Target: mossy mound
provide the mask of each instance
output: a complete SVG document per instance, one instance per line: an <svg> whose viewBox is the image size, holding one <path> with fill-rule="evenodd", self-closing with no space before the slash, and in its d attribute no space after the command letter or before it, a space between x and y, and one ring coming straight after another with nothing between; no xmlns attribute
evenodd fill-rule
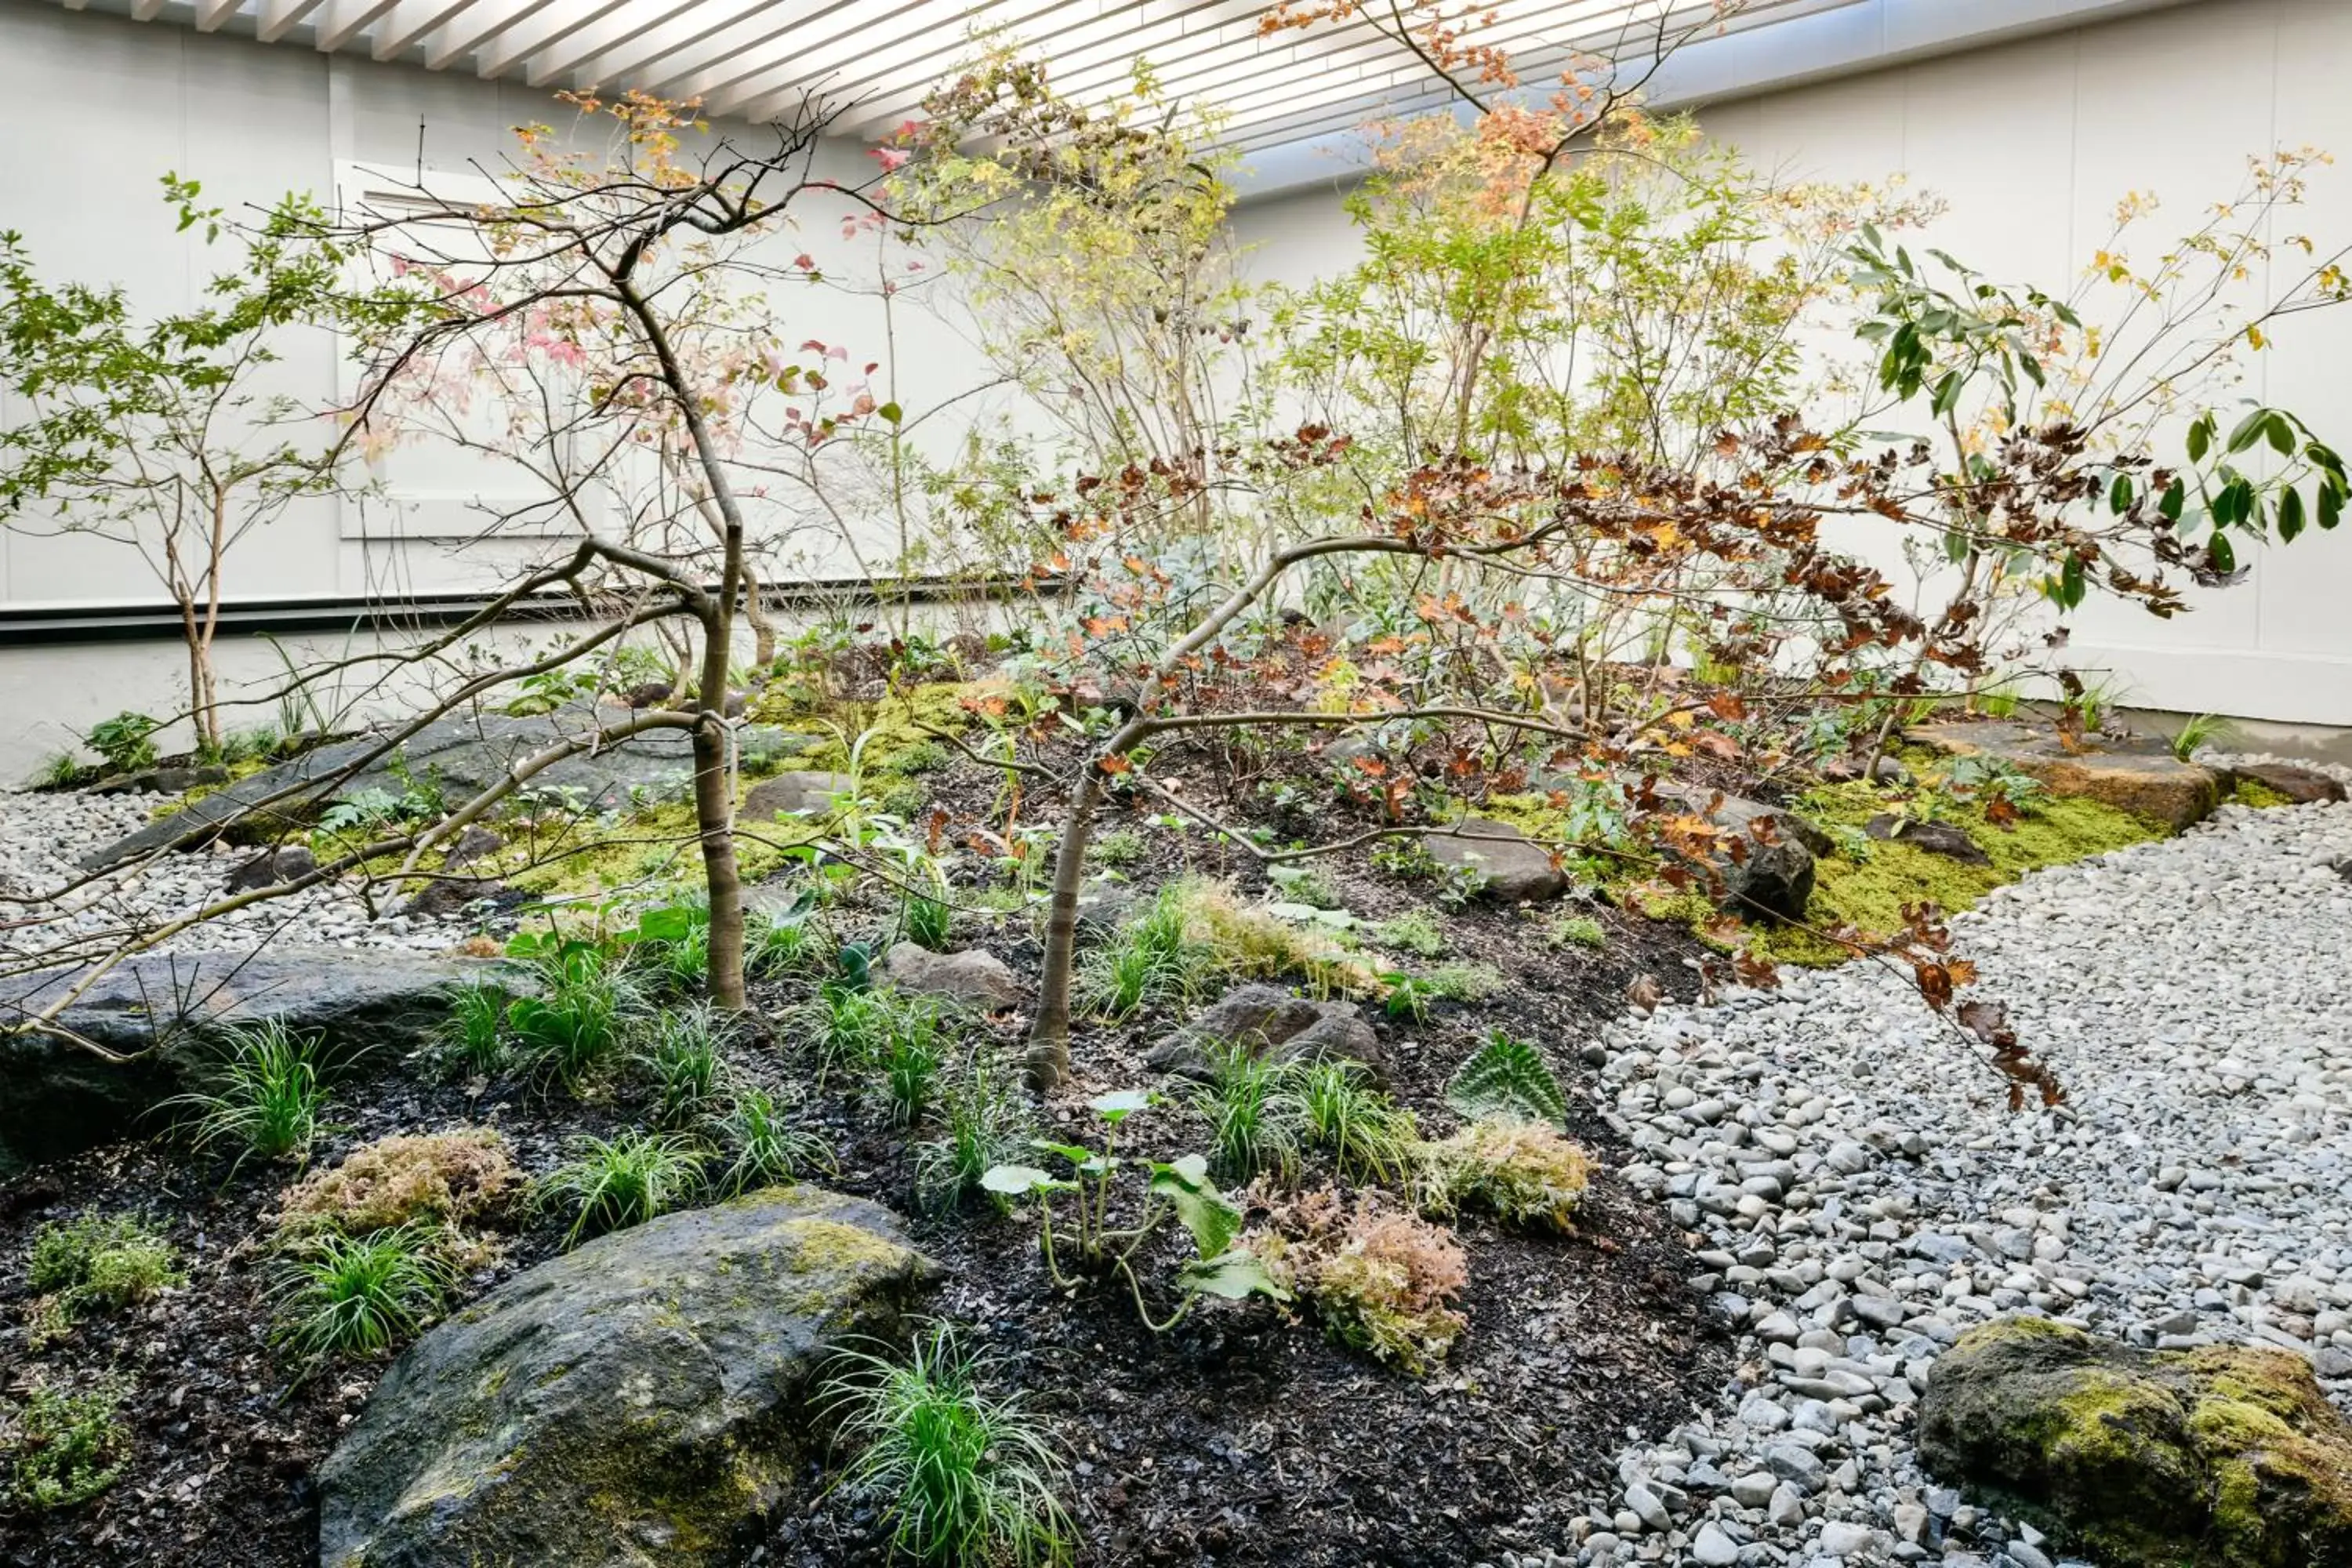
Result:
<svg viewBox="0 0 2352 1568"><path fill-rule="evenodd" d="M1920 1409L1920 1458L1930 1473L1968 1486L1998 1506L2041 1521L2070 1547L2110 1568L2352 1568L2352 1425L2326 1401L2304 1358L2285 1352L2225 1346L2175 1352L2145 1352L2042 1320L2012 1319L1972 1330L1938 1361Z"/></svg>

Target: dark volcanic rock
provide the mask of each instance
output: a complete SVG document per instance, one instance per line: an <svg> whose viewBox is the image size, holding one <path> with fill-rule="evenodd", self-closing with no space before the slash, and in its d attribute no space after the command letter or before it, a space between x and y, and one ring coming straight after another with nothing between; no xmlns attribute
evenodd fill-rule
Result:
<svg viewBox="0 0 2352 1568"><path fill-rule="evenodd" d="M1918 821L1883 812L1870 818L1864 830L1873 839L1897 842L1972 865L1990 865L1991 858L1963 830L1953 824Z"/></svg>
<svg viewBox="0 0 2352 1568"><path fill-rule="evenodd" d="M2352 1565L2352 1426L2323 1395L2307 1360L2293 1352L2234 1346L2149 1352L2042 1320L2012 1319L1973 1329L1938 1360L1920 1407L1920 1458L1927 1470L2046 1521L2068 1547L2113 1568L2343 1568Z"/></svg>
<svg viewBox="0 0 2352 1568"><path fill-rule="evenodd" d="M108 973L57 1020L67 1029L131 1060L113 1063L72 1042L37 1034L0 1035L0 1144L26 1161L58 1157L117 1136L163 1100L190 1088L210 1059L219 1029L275 1017L298 1030L323 1035L330 1061L366 1055L387 1064L422 1041L446 1015L449 991L488 978L520 993L532 984L526 971L502 962L449 958L398 950L356 950L285 945L254 952L135 956ZM16 1023L70 988L80 969L65 968L0 980L0 1028Z"/></svg>
<svg viewBox="0 0 2352 1568"><path fill-rule="evenodd" d="M739 1562L757 1530L804 1484L819 1431L807 1408L825 1363L854 1340L890 1335L933 1266L910 1247L897 1217L878 1205L804 1186L760 1192L711 1208L674 1214L597 1240L520 1275L425 1334L396 1362L320 1474L321 1568L467 1568L473 1564L562 1564L564 1568L712 1568Z"/></svg>
<svg viewBox="0 0 2352 1568"><path fill-rule="evenodd" d="M1432 834L1423 840L1430 854L1439 864L1475 873L1481 894L1507 903L1542 901L1559 898L1567 890L1568 879L1555 864L1549 851L1528 839L1517 826L1498 821L1470 817L1458 824L1451 834Z"/></svg>
<svg viewBox="0 0 2352 1568"><path fill-rule="evenodd" d="M1153 1069L1192 1078L1205 1078L1211 1069L1205 1047L1213 1041L1234 1045L1283 1060L1347 1059L1360 1062L1377 1072L1384 1066L1378 1037L1350 1002L1315 1002L1271 985L1252 984L1237 987L1180 1029L1154 1045L1143 1059Z"/></svg>

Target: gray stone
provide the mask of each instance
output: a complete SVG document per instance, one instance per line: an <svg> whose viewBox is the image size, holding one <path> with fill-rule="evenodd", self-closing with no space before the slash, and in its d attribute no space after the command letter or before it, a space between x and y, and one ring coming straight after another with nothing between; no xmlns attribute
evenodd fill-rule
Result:
<svg viewBox="0 0 2352 1568"><path fill-rule="evenodd" d="M90 854L83 863L92 870L113 866L153 850L193 848L223 837L264 845L311 826L329 804L372 791L397 796L414 785L436 789L454 805L509 776L515 764L562 740L588 735L625 717L613 710L575 702L549 714L520 717L500 713L456 713L435 721L396 746L373 734L334 742L236 781ZM590 810L626 810L645 798L684 799L689 795L694 768L690 734L683 729L658 729L562 759L532 775L529 789ZM757 731L738 731L739 742Z"/></svg>
<svg viewBox="0 0 2352 1568"><path fill-rule="evenodd" d="M746 824L772 825L780 814L806 813L821 816L855 795L856 781L848 775L831 772L793 771L779 773L753 784L746 794L738 818Z"/></svg>
<svg viewBox="0 0 2352 1568"><path fill-rule="evenodd" d="M1692 1560L1709 1568L1727 1568L1738 1561L1738 1545L1716 1524L1711 1521L1703 1525L1693 1541L1690 1549Z"/></svg>
<svg viewBox="0 0 2352 1568"><path fill-rule="evenodd" d="M2249 763L2237 765L2235 772L2241 778L2252 780L2282 795L2295 804L2340 803L2347 801L2347 788L2342 782L2315 769L2284 763Z"/></svg>
<svg viewBox="0 0 2352 1568"><path fill-rule="evenodd" d="M1239 986L1150 1048L1143 1059L1155 1070L1203 1079L1211 1069L1205 1046L1211 1042L1238 1045L1281 1060L1345 1059L1358 1061L1377 1073L1384 1065L1378 1037L1351 1003L1315 1002L1272 985L1255 984Z"/></svg>
<svg viewBox="0 0 2352 1568"><path fill-rule="evenodd" d="M2089 798L2182 830L2209 816L2226 795L2230 773L2200 763L2178 761L2162 742L2097 735L2084 737L2071 749L2053 728L2013 721L1953 721L1917 726L1907 732L1910 741L1949 756L1985 755L2005 761L2041 781L2054 795Z"/></svg>
<svg viewBox="0 0 2352 1568"><path fill-rule="evenodd" d="M1990 865L1990 857L1963 829L1953 824L1916 819L1883 812L1870 818L1864 825L1865 835L1874 839L1898 843L1970 865Z"/></svg>
<svg viewBox="0 0 2352 1568"><path fill-rule="evenodd" d="M319 1474L321 1568L415 1568L477 1563L563 1563L568 1568L715 1568L738 1562L762 1525L808 1483L818 1428L808 1407L824 1363L855 1340L893 1334L931 1265L909 1247L898 1219L878 1205L808 1187L767 1190L709 1209L673 1214L591 1243L517 1277L425 1334L394 1364Z"/></svg>
<svg viewBox="0 0 2352 1568"><path fill-rule="evenodd" d="M1627 1488L1624 1498L1626 1507L1633 1512L1645 1529L1663 1533L1672 1528L1672 1519L1661 1499L1648 1487L1639 1482Z"/></svg>
<svg viewBox="0 0 2352 1568"><path fill-rule="evenodd" d="M1530 840L1514 825L1486 819L1466 818L1452 833L1429 835L1423 842L1438 864L1473 874L1481 895L1504 903L1536 902L1556 900L1568 891L1568 879L1554 863L1551 852Z"/></svg>
<svg viewBox="0 0 2352 1568"><path fill-rule="evenodd" d="M1850 1521L1833 1521L1823 1525L1820 1542L1822 1552L1832 1557L1843 1559L1864 1554L1873 1547L1874 1532L1865 1526Z"/></svg>
<svg viewBox="0 0 2352 1568"><path fill-rule="evenodd" d="M274 849L267 849L236 865L225 882L226 890L233 893L255 890L309 875L318 868L315 854L307 846L294 845Z"/></svg>
<svg viewBox="0 0 2352 1568"><path fill-rule="evenodd" d="M1669 808L1704 818L1720 833L1709 859L1723 882L1722 907L1734 914L1792 920L1802 919L1815 882L1815 858L1832 847L1822 831L1793 812L1750 800L1690 786L1662 783L1655 793Z"/></svg>
<svg viewBox="0 0 2352 1568"><path fill-rule="evenodd" d="M1019 999L1020 987L1011 970L991 952L977 949L940 953L904 941L892 946L886 957L882 971L888 983L901 991L939 997L989 1011L1011 1005Z"/></svg>
<svg viewBox="0 0 2352 1568"><path fill-rule="evenodd" d="M107 973L57 1019L63 1027L131 1060L112 1063L70 1042L42 1034L0 1034L0 1144L26 1161L58 1157L115 1137L164 1100L194 1086L214 1058L220 1031L275 1018L297 1032L321 1035L326 1061L386 1067L420 1043L446 1016L448 993L462 985L488 982L521 994L535 985L528 971L505 962L446 957L403 950L320 948L287 944L256 951L133 956ZM63 968L0 979L0 1030L16 1025L69 989L80 969Z"/></svg>
<svg viewBox="0 0 2352 1568"><path fill-rule="evenodd" d="M1769 1471L1757 1471L1739 1477L1733 1481L1729 1489L1734 1500L1743 1508L1759 1509L1765 1507L1780 1483Z"/></svg>

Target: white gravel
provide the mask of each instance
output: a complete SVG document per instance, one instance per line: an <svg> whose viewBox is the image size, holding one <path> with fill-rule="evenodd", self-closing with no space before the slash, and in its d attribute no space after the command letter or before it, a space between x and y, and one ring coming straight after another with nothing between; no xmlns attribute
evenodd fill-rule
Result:
<svg viewBox="0 0 2352 1568"><path fill-rule="evenodd" d="M80 876L81 858L145 824L164 797L152 795L100 795L0 793L0 891L12 900L48 895ZM218 844L204 850L163 856L144 868L85 888L66 900L73 913L60 925L58 906L0 905L0 921L43 917L42 925L11 931L0 950L18 953L52 948L70 931L92 932L152 927L222 895L230 872L257 850ZM473 933L475 921L387 916L372 920L365 905L348 887L324 886L306 893L264 902L173 937L159 951L196 952L246 948L270 940L352 947L446 948Z"/></svg>
<svg viewBox="0 0 2352 1568"><path fill-rule="evenodd" d="M2028 878L1953 922L1957 949L1980 965L1979 994L2005 1001L2023 1041L2056 1070L2072 1099L2062 1112L2007 1110L2002 1082L1970 1061L1901 978L1872 964L1789 976L1784 989L1625 1021L1593 1047L1603 1107L1640 1154L1623 1175L1703 1238L1698 1283L1742 1329L1739 1379L1703 1417L1622 1455L1618 1492L1590 1500L1575 1539L1505 1564L1944 1563L1957 1568L2050 1568L2056 1551L2032 1530L1985 1515L1919 1472L1911 1441L1917 1397L1940 1351L1969 1324L2036 1311L2154 1347L2246 1341L2305 1352L2339 1405L2352 1402L2352 882L2330 864L2352 856L2352 805L2258 810L2229 805L2198 830Z"/></svg>

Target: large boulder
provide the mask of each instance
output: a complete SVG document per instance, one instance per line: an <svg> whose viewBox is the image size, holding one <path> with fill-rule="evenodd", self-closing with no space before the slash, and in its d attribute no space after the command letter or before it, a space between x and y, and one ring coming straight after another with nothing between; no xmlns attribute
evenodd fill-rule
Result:
<svg viewBox="0 0 2352 1568"><path fill-rule="evenodd" d="M37 1033L0 1033L0 1148L26 1161L63 1156L120 1134L164 1100L191 1087L214 1055L214 1040L224 1028L277 1018L297 1031L322 1034L331 1061L361 1058L388 1063L420 1043L446 1016L449 993L457 986L489 981L520 993L533 984L528 971L509 963L439 956L409 951L317 948L289 944L252 951L133 956L105 973L55 1020L65 1029L130 1060L113 1062L72 1041ZM83 970L71 966L0 979L0 1030L11 1030L69 989Z"/></svg>
<svg viewBox="0 0 2352 1568"><path fill-rule="evenodd" d="M709 1568L733 1563L810 1473L816 1436L809 1406L824 1363L854 1341L891 1335L933 1266L910 1247L897 1216L873 1202L797 1186L766 1190L708 1209L674 1214L597 1240L517 1277L423 1336L393 1366L319 1474L320 1568L472 1568L478 1564L562 1564L565 1568Z"/></svg>
<svg viewBox="0 0 2352 1568"><path fill-rule="evenodd" d="M2347 1568L2352 1564L2352 1426L2321 1393L2306 1359L2293 1352L2237 1347L2149 1352L2042 1320L2014 1319L1971 1330L1937 1361L1920 1408L1920 1458L1930 1473L1970 1486L1994 1503L2043 1520L2069 1548L2113 1568Z"/></svg>
<svg viewBox="0 0 2352 1568"><path fill-rule="evenodd" d="M573 702L547 714L524 717L495 712L461 712L442 717L383 754L382 737L370 735L329 744L229 784L87 857L85 867L101 869L157 849L190 849L221 837L263 844L310 826L331 804L373 792L397 797L413 787L435 790L454 805L509 776L516 763L558 742L628 717L614 710ZM626 810L650 798L687 798L695 770L689 733L681 729L658 729L558 761L531 776L529 788L585 811ZM778 744L783 732L739 731L739 744Z"/></svg>
<svg viewBox="0 0 2352 1568"><path fill-rule="evenodd" d="M1468 875L1481 895L1507 903L1546 901L1562 896L1569 883L1549 850L1527 838L1520 829L1506 822L1467 817L1447 833L1433 833L1423 839L1429 854L1441 865Z"/></svg>
<svg viewBox="0 0 2352 1568"><path fill-rule="evenodd" d="M2054 731L2018 722L1955 721L1916 727L1906 732L1911 742L1948 756L1982 755L2004 761L2038 780L2055 795L2096 801L2179 831L2208 816L2229 793L2232 780L2229 771L2175 758L2167 745L2148 739L2090 736L2071 751Z"/></svg>
<svg viewBox="0 0 2352 1568"><path fill-rule="evenodd" d="M1270 984L1252 984L1239 986L1147 1051L1145 1064L1156 1070L1205 1079L1211 1071L1209 1047L1213 1044L1234 1045L1281 1061L1354 1060L1377 1072L1384 1066L1378 1036L1349 1002L1315 1002Z"/></svg>

